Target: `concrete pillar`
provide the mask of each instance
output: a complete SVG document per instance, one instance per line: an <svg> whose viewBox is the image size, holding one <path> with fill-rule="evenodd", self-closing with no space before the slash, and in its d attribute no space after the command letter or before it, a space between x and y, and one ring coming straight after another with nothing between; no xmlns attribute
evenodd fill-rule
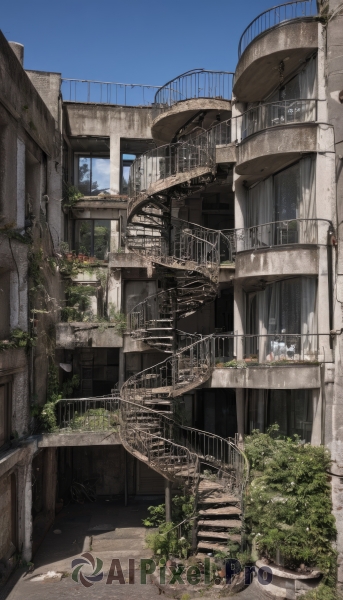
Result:
<svg viewBox="0 0 343 600"><path fill-rule="evenodd" d="M128 457L126 449L124 448L124 496L124 502L126 508L128 505Z"/></svg>
<svg viewBox="0 0 343 600"><path fill-rule="evenodd" d="M236 389L236 402L237 424L237 431L239 438L239 442L242 442L244 438L245 416L245 389Z"/></svg>
<svg viewBox="0 0 343 600"><path fill-rule="evenodd" d="M165 514L166 522L172 522L172 513L171 506L172 508L171 499L171 483L172 482L167 479L165 479Z"/></svg>
<svg viewBox="0 0 343 600"><path fill-rule="evenodd" d="M111 133L110 138L110 190L111 194L120 194L120 184L121 164L120 137L115 133Z"/></svg>
<svg viewBox="0 0 343 600"><path fill-rule="evenodd" d="M317 446L321 445L322 439L322 399L323 389L320 388L312 390L313 414L313 422L311 440L311 445Z"/></svg>
<svg viewBox="0 0 343 600"><path fill-rule="evenodd" d="M52 447L53 448L46 448L44 451L44 508L48 517L52 522L54 518L55 512L56 494L57 470L57 466L56 455L57 449Z"/></svg>
<svg viewBox="0 0 343 600"><path fill-rule="evenodd" d="M24 477L24 495L23 499L24 505L23 509L24 515L24 530L22 552L23 559L27 562L31 561L32 555L32 463L31 461L25 466Z"/></svg>
<svg viewBox="0 0 343 600"><path fill-rule="evenodd" d="M17 216L16 220L18 229L23 229L25 225L25 144L18 137L17 142Z"/></svg>
<svg viewBox="0 0 343 600"><path fill-rule="evenodd" d="M123 348L119 348L119 389L121 388L124 383L125 379L125 354L124 356Z"/></svg>
<svg viewBox="0 0 343 600"><path fill-rule="evenodd" d="M235 338L234 345L235 343L234 351L237 360L242 360L244 352L244 342L243 338L244 328L244 292L241 286L238 282L234 282L234 326Z"/></svg>

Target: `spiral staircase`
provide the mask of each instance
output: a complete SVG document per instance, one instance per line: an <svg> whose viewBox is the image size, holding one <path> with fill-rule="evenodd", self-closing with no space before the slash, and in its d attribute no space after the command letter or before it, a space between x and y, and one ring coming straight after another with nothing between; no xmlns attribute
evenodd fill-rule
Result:
<svg viewBox="0 0 343 600"><path fill-rule="evenodd" d="M242 497L247 468L245 456L234 440L221 438L213 434L180 425L177 421L173 409L182 395L200 386L210 378L215 365L214 335L204 337L184 333L178 329L178 321L192 314L205 304L214 300L218 292L219 278L221 232L212 230L174 218L171 212L188 196L216 180L215 137L202 130L189 135L183 140L157 148L137 158L130 169L128 221L125 241L127 249L144 257L149 272L156 268L161 290L135 306L129 315L129 330L132 338L169 355L163 362L130 377L123 385L120 394L121 436L124 447L132 454L179 487L186 489L194 496L198 516L195 531L197 554L218 551L227 551L241 544L242 515Z"/></svg>

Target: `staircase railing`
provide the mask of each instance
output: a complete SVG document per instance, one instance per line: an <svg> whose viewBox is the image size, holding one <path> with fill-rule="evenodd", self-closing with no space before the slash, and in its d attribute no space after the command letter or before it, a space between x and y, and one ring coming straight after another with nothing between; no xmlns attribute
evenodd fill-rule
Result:
<svg viewBox="0 0 343 600"><path fill-rule="evenodd" d="M168 399L177 397L206 381L211 376L215 363L215 348L212 334L196 342L158 364L130 377L124 384L121 390L122 398L131 402L159 404Z"/></svg>

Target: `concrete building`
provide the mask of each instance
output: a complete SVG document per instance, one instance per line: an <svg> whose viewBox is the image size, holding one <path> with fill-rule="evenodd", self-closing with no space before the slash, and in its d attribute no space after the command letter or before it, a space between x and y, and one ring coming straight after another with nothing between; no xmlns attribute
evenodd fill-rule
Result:
<svg viewBox="0 0 343 600"><path fill-rule="evenodd" d="M206 504L197 533L198 552L221 548L222 531L211 508L219 489L223 498L222 519L238 518L244 465L243 436L277 422L283 435L297 434L308 443L327 446L331 450L333 507L338 529L339 564L343 553L342 494L342 311L341 215L343 203L342 156L343 135L342 8L338 0L303 0L266 11L250 24L241 37L236 73L197 70L185 73L157 90L136 87L132 103L117 84L63 80L59 74L24 70L15 54L22 48L1 38L0 64L6 84L1 93L1 234L1 337L6 340L15 329L39 336L27 353L15 347L0 353L3 427L0 463L0 502L6 516L0 528L0 556L8 557L14 547L22 547L27 559L43 533L52 521L56 501L67 498L72 482L95 478L98 495L131 495L165 493L169 519L171 485L186 485L199 492L199 504ZM39 433L37 427L48 422L38 412L47 400L54 401L51 433ZM199 473L206 469L218 477L216 492L199 484ZM45 283L34 279L38 253ZM29 404L36 404L38 417L29 417ZM30 287L38 288L35 298L30 297ZM338 582L343 583L343 572L339 565Z"/></svg>

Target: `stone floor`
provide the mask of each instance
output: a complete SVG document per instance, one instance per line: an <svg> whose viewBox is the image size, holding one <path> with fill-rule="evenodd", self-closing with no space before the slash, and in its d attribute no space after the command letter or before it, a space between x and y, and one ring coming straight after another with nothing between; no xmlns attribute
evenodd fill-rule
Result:
<svg viewBox="0 0 343 600"><path fill-rule="evenodd" d="M141 558L149 558L152 552L144 546L146 529L142 526L142 520L147 514L147 507L158 500L147 497L131 501L129 506L125 507L117 501L109 500L100 500L94 504L70 505L57 515L54 525L49 531L34 558L34 571L28 574L25 569L18 569L12 576L4 588L0 589L0 600L72 600L78 598L86 598L100 600L110 597L116 599L149 600L159 596L159 591L156 586L149 583L141 585L139 566ZM72 561L85 552L90 552L94 558L99 558L103 563L103 579L95 583L90 587L85 587L72 579ZM106 585L108 574L112 559L120 559L125 585L120 585L118 580ZM261 600L265 597L252 585L237 596L241 600ZM135 558L135 585L129 585L128 561ZM50 571L58 574L56 578L42 580L39 576L45 575ZM89 575L93 573L92 567L87 565L82 568L82 574Z"/></svg>

